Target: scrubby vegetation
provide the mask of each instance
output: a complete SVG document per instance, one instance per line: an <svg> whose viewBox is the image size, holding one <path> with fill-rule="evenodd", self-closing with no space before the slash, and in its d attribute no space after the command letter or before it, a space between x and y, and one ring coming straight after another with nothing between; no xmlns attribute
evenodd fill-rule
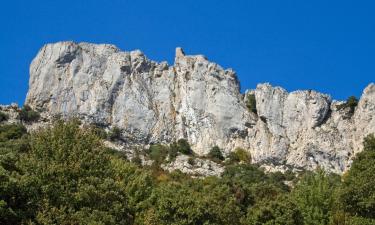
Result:
<svg viewBox="0 0 375 225"><path fill-rule="evenodd" d="M251 163L251 157L250 153L248 153L245 149L238 147L234 150L234 151L229 154L229 162L231 163L236 162Z"/></svg>
<svg viewBox="0 0 375 225"><path fill-rule="evenodd" d="M217 146L213 146L215 147L212 147L208 154L208 157L213 160L218 161L223 161L225 159L222 153L220 148Z"/></svg>
<svg viewBox="0 0 375 225"><path fill-rule="evenodd" d="M256 99L254 94L248 94L247 96L246 105L248 109L252 112L256 114L257 113L256 104Z"/></svg>
<svg viewBox="0 0 375 225"><path fill-rule="evenodd" d="M0 122L7 121L9 117L6 113L2 112L0 112Z"/></svg>
<svg viewBox="0 0 375 225"><path fill-rule="evenodd" d="M190 145L186 139L180 139L175 143L171 144L170 148L172 148L176 149L176 151L187 155L192 154L192 151Z"/></svg>
<svg viewBox="0 0 375 225"><path fill-rule="evenodd" d="M297 224L375 224L375 136L368 136L364 142L364 151L358 154L351 169L341 177L321 171L300 173L297 179L290 173L265 173L255 165L247 163L228 164L222 177L209 177L202 179L194 179L178 171L170 173L163 171L156 173L146 168L142 168L136 160L129 161L103 146L103 140L94 128L80 128L77 121L66 122L58 121L53 127L29 134L22 125L0 125L0 224L180 224ZM171 147L177 148L177 152L192 153L186 141L179 141L170 146L162 145L150 146L149 155L158 162L169 156ZM249 156L243 156L246 151L239 149L235 151L238 161L248 161Z"/></svg>
<svg viewBox="0 0 375 225"><path fill-rule="evenodd" d="M108 140L114 141L119 140L121 137L121 129L117 127L113 127L109 132L107 136L110 139Z"/></svg>
<svg viewBox="0 0 375 225"><path fill-rule="evenodd" d="M25 104L19 112L19 119L24 122L32 122L36 121L40 118L40 114L32 109L30 106L26 105Z"/></svg>
<svg viewBox="0 0 375 225"><path fill-rule="evenodd" d="M354 114L355 108L357 107L358 103L358 99L354 96L350 96L346 101L346 102L342 104L337 106L337 109L340 110L348 108L349 110L349 114L350 116Z"/></svg>

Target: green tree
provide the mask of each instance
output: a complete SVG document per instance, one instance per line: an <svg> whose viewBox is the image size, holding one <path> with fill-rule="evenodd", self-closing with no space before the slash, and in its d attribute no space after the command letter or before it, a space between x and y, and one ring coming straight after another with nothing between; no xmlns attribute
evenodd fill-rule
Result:
<svg viewBox="0 0 375 225"><path fill-rule="evenodd" d="M23 177L27 180L26 184L30 189L34 190L35 196L29 201L38 203L35 214L36 221L40 224L80 224L84 221L88 224L92 221L103 224L129 224L133 219L131 212L127 204L128 200L125 189L121 181L111 165L111 154L106 152L99 137L98 137L90 130L84 130L80 129L78 123L73 121L66 123L60 121L55 124L53 128L48 128L32 135L30 151L22 155L20 160L20 164L24 171Z"/></svg>
<svg viewBox="0 0 375 225"><path fill-rule="evenodd" d="M161 144L154 144L153 146L152 144L148 150L150 159L154 160L155 163L159 165L163 163L165 160L167 156L169 151L168 147Z"/></svg>
<svg viewBox="0 0 375 225"><path fill-rule="evenodd" d="M357 108L358 103L358 99L354 96L350 96L346 101L346 102L342 104L337 106L337 109L340 110L344 109L349 108L349 116L352 116L354 113L356 106Z"/></svg>
<svg viewBox="0 0 375 225"><path fill-rule="evenodd" d="M150 199L150 209L146 211L144 218L148 221L153 221L149 224L174 224L185 225L189 224L193 225L206 224L239 224L240 213L240 209L236 203L235 199L227 185L223 184L216 178L210 178L203 181L196 179L190 179L180 182L173 182L161 183L154 191Z"/></svg>
<svg viewBox="0 0 375 225"><path fill-rule="evenodd" d="M253 225L299 225L304 224L302 215L297 206L291 201L286 198L278 198L280 199L270 201L266 201L262 202L258 205L253 208L249 208L245 221L243 221L244 224Z"/></svg>
<svg viewBox="0 0 375 225"><path fill-rule="evenodd" d="M2 112L0 112L0 122L7 121L9 117L6 113Z"/></svg>
<svg viewBox="0 0 375 225"><path fill-rule="evenodd" d="M343 184L340 193L339 200L344 211L351 216L360 217L370 220L375 224L375 153L375 138L373 134L366 137L363 142L364 150L357 154L349 171L343 177Z"/></svg>
<svg viewBox="0 0 375 225"><path fill-rule="evenodd" d="M115 126L116 127L113 127L110 131L108 135L109 140L114 141L119 140L121 137L121 131L122 133L121 129Z"/></svg>
<svg viewBox="0 0 375 225"><path fill-rule="evenodd" d="M19 112L19 119L24 122L32 122L36 121L40 118L40 114L32 109L30 106L26 105L25 104Z"/></svg>
<svg viewBox="0 0 375 225"><path fill-rule="evenodd" d="M238 147L235 150L229 154L229 159L231 163L236 162L252 163L251 162L251 157L250 153L245 150L245 149Z"/></svg>
<svg viewBox="0 0 375 225"><path fill-rule="evenodd" d="M215 147L212 147L208 154L208 157L214 160L216 160L221 161L225 159L223 155L222 154L221 149L217 146L213 146Z"/></svg>
<svg viewBox="0 0 375 225"><path fill-rule="evenodd" d="M292 197L296 203L304 218L304 223L308 225L320 225L329 224L332 218L333 213L332 211L335 201L335 193L340 183L340 177L336 175L331 174L327 174L322 170L320 169L315 172L306 172L293 190L292 193Z"/></svg>
<svg viewBox="0 0 375 225"><path fill-rule="evenodd" d="M179 152L183 154L189 155L193 153L192 152L190 145L186 139L179 139L178 141L171 144L170 146L171 150L170 151L173 156L175 155L175 152Z"/></svg>

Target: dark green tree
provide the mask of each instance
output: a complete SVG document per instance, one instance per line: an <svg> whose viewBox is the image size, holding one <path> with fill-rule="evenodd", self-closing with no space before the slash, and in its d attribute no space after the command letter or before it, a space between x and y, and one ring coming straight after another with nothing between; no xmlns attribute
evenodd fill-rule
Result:
<svg viewBox="0 0 375 225"><path fill-rule="evenodd" d="M363 142L364 150L357 154L349 171L343 177L343 184L340 193L339 200L344 211L346 213L353 217L357 217L357 220L371 220L374 225L375 223L375 154L375 138L373 134L366 137Z"/></svg>
<svg viewBox="0 0 375 225"><path fill-rule="evenodd" d="M223 155L222 154L221 149L217 146L213 146L215 147L212 147L208 154L208 157L214 160L216 160L221 161L225 159Z"/></svg>
<svg viewBox="0 0 375 225"><path fill-rule="evenodd" d="M36 121L40 118L40 114L32 109L30 106L26 105L25 104L19 112L19 119L24 122L32 122Z"/></svg>
<svg viewBox="0 0 375 225"><path fill-rule="evenodd" d="M320 225L329 224L332 219L333 211L332 211L335 201L335 193L340 184L340 177L336 175L331 174L327 174L322 170L320 169L315 172L306 172L293 190L292 193L292 197L302 214L304 219L304 224L310 225L314 225L318 224Z"/></svg>
<svg viewBox="0 0 375 225"><path fill-rule="evenodd" d="M9 117L6 113L2 112L0 112L0 122L7 121Z"/></svg>

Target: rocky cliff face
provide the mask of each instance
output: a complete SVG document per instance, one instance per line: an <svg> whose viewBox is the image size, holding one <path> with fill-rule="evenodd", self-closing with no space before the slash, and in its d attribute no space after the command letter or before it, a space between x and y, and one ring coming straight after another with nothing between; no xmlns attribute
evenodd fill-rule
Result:
<svg viewBox="0 0 375 225"><path fill-rule="evenodd" d="M177 47L174 65L170 66L165 62L158 63L150 60L140 51L124 52L112 45L98 45L85 43L62 42L45 45L31 63L29 88L26 103L36 109L41 111L45 118L57 115L64 117L80 117L86 121L108 127L116 126L122 129L122 135L126 145L158 143L166 143L182 138L187 139L192 145L194 152L204 155L215 145L219 146L226 154L238 147L246 148L251 154L254 162L261 162L272 167L289 166L313 169L319 166L331 171L340 173L350 165L350 161L356 152L360 151L363 137L370 133L375 133L375 85L371 84L365 89L353 116L348 116L348 109L337 110L337 106L343 103L334 101L327 95L311 91L297 91L289 93L280 87L273 87L268 84L259 84L256 89L247 92L255 95L257 114L249 111L245 104L247 96L240 93L237 76L232 70L223 68L200 55L194 56L186 56L181 49Z"/></svg>

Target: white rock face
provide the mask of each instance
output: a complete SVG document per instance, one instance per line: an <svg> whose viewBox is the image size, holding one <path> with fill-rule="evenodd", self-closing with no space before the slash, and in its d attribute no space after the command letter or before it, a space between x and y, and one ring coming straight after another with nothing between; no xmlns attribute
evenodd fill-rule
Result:
<svg viewBox="0 0 375 225"><path fill-rule="evenodd" d="M117 126L123 130L123 135L126 145L158 143L167 143L182 138L188 139L196 153L201 155L205 154L215 145L219 146L226 154L238 147L246 149L251 153L253 161L276 166L281 165L313 169L319 166L331 171L340 173L347 169L355 153L361 150L363 137L375 131L375 84L370 84L365 90L353 117L347 118L345 110L336 110L337 103L328 96L314 91L297 91L289 93L283 89L266 84L259 84L255 90L247 91L254 94L256 99L257 115L251 112L246 107L244 97L240 92L236 74L230 69L225 70L218 65L209 61L203 56L186 56L181 48L176 49L175 65L170 66L165 62L158 63L147 59L141 51L124 52L112 45L100 45L84 43L60 42L55 44L48 44L43 47L31 64L29 88L26 103L34 108L42 111L45 117L59 115L65 118L76 116L92 123L96 123L106 127Z"/></svg>

